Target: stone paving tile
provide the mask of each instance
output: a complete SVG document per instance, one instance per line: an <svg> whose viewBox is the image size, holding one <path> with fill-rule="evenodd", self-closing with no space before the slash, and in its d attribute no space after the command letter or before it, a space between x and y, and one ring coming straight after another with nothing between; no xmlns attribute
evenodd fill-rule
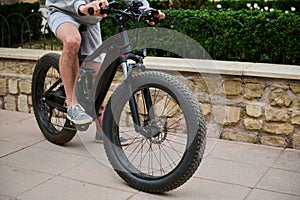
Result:
<svg viewBox="0 0 300 200"><path fill-rule="evenodd" d="M7 166L1 163L0 168L0 194L11 197L15 197L15 196L32 188L48 180L51 176L49 175L33 171L10 166ZM1 195L0 199L2 199Z"/></svg>
<svg viewBox="0 0 300 200"><path fill-rule="evenodd" d="M45 173L54 174L58 174L79 164L89 158L85 157L79 156L53 151L45 150L38 148L30 147L3 158L1 160L2 163L13 166L32 170Z"/></svg>
<svg viewBox="0 0 300 200"><path fill-rule="evenodd" d="M104 186L104 187L115 188L124 191L135 193L138 191L128 186L117 174L112 168L111 166L106 163L102 163L93 158L91 158L83 163L68 171L61 174L61 176L66 177L71 179L80 180L89 183Z"/></svg>
<svg viewBox="0 0 300 200"><path fill-rule="evenodd" d="M34 145L35 148L40 148L46 150L54 151L59 152L76 155L82 156L91 157L91 155L86 149L84 145L81 141L77 135L75 135L75 136L71 141L64 145L63 146L54 144L46 140L44 141L42 141Z"/></svg>
<svg viewBox="0 0 300 200"><path fill-rule="evenodd" d="M257 200L262 199L279 200L299 200L300 198L300 196L296 196L280 193L268 191L264 190L254 189L251 193L246 199L247 200Z"/></svg>
<svg viewBox="0 0 300 200"><path fill-rule="evenodd" d="M180 187L163 195L156 195L148 194L141 192L133 196L130 200L141 200L139 199L148 200L156 200L179 199L202 200L200 199L207 200L214 200L218 199L227 200L240 200L245 198L250 191L250 188L234 185L212 181L194 178L193 178L187 182L187 183Z"/></svg>
<svg viewBox="0 0 300 200"><path fill-rule="evenodd" d="M218 142L218 139L212 138L208 138L207 137L205 150L203 158L205 159L211 152L215 147Z"/></svg>
<svg viewBox="0 0 300 200"><path fill-rule="evenodd" d="M300 199L300 152L295 150L270 147L208 138L204 159L192 179L181 187L164 195L152 195L140 192L128 186L111 168L104 151L103 144L95 143L94 138L95 130L93 126L86 132L79 132L73 140L64 146L54 145L45 140L37 125L33 115L0 110L0 199L10 199L17 196L18 199L172 199L246 199L296 199Z"/></svg>
<svg viewBox="0 0 300 200"><path fill-rule="evenodd" d="M9 111L0 109L0 125L11 124L12 124L18 121L22 121L31 118L33 118L33 115L31 114L19 112Z"/></svg>
<svg viewBox="0 0 300 200"><path fill-rule="evenodd" d="M271 168L266 174L261 181L257 184L256 188L283 193L300 196L300 173L289 171Z"/></svg>
<svg viewBox="0 0 300 200"><path fill-rule="evenodd" d="M21 145L20 145L7 142L1 141L0 142L0 158L12 153L17 151L23 148L25 147Z"/></svg>
<svg viewBox="0 0 300 200"><path fill-rule="evenodd" d="M127 192L104 187L100 187L96 185L86 183L68 179L60 177L55 177L49 181L37 187L32 190L22 194L16 197L21 200L25 199L48 200L62 199L79 200L88 199L86 200L112 199L125 200L134 194Z"/></svg>
<svg viewBox="0 0 300 200"><path fill-rule="evenodd" d="M19 121L18 121L12 124L9 124L1 125L0 136L0 141L3 141L18 144L22 146L29 146L38 142L45 140L36 123L34 118L29 118Z"/></svg>
<svg viewBox="0 0 300 200"><path fill-rule="evenodd" d="M206 158L200 165L194 176L210 180L214 180L222 182L240 185L250 187L254 187L264 174L267 171L268 167L264 166L259 166L248 164L241 163L230 161L210 158Z"/></svg>
<svg viewBox="0 0 300 200"><path fill-rule="evenodd" d="M292 149L285 149L283 153L280 156L276 162L274 163L273 167L276 168L282 169L289 170L293 171L298 172L300 173L300 151L299 151Z"/></svg>
<svg viewBox="0 0 300 200"><path fill-rule="evenodd" d="M260 166L271 166L278 158L282 152L284 150L277 148L271 147L245 143L229 141L221 141L219 140L212 151L211 152L208 157L211 158L222 159L227 160Z"/></svg>
<svg viewBox="0 0 300 200"><path fill-rule="evenodd" d="M0 194L0 199L3 200L17 200L15 198L11 197L10 197L3 195Z"/></svg>

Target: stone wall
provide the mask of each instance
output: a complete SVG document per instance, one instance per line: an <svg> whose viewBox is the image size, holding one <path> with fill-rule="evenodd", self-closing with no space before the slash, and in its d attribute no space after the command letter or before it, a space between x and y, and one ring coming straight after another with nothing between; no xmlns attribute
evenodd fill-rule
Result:
<svg viewBox="0 0 300 200"><path fill-rule="evenodd" d="M146 63L149 68L165 70L176 75L188 84L197 96L202 105L203 110L207 121L209 132L213 132L215 126L221 126L221 133L216 136L226 139L267 145L300 149L300 66L288 66L264 65L254 66L253 64L243 63L238 67L236 63L222 62L216 61L220 74L212 73L206 70L200 75L189 68L184 66L177 59L153 58L149 58ZM32 113L31 86L31 77L36 62L44 52L26 52L25 56L19 52L11 51L19 55L14 55L0 50L0 109ZM116 80L114 84L118 84L119 80ZM217 97L218 101L211 101ZM260 73L258 69L262 69ZM168 68L163 65L168 65ZM268 73L266 68L269 68Z"/></svg>

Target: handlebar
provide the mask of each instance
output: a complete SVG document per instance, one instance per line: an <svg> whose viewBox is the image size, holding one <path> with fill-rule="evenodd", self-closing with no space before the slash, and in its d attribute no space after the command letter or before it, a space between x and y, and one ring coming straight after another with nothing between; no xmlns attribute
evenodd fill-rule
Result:
<svg viewBox="0 0 300 200"><path fill-rule="evenodd" d="M143 5L143 3L139 1L133 1L131 5L129 5L127 9L123 10L116 9L121 5L119 2L113 1L114 2L110 2L108 7L106 8L101 8L100 10L100 14L105 14L110 15L108 14L118 13L122 15L130 16L133 18L136 16L140 16L156 24L159 22L159 19L155 16L159 13L158 10L151 8L146 9L142 11L140 9ZM91 6L88 10L89 15L94 15L94 10ZM98 5L101 7L102 6L102 2Z"/></svg>

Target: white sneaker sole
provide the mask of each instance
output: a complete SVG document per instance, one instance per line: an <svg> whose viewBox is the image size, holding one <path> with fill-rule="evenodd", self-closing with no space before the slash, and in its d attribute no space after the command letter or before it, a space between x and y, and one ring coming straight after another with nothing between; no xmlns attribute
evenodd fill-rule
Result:
<svg viewBox="0 0 300 200"><path fill-rule="evenodd" d="M67 119L71 121L73 123L77 125L82 125L91 123L93 121L92 117L91 119L79 120L75 120L71 119L67 114Z"/></svg>

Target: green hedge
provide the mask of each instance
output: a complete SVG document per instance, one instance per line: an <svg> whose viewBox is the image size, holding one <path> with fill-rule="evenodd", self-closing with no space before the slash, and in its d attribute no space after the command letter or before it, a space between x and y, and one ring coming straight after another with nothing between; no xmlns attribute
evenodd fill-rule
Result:
<svg viewBox="0 0 300 200"><path fill-rule="evenodd" d="M243 9L255 9L254 4L260 8L260 9L264 9L266 6L268 10L272 8L277 10L290 11L292 7L295 8L295 12L300 12L300 0L275 0L271 1L257 0L238 0L240 1L232 0L220 0L222 1L215 2L215 4L212 3L214 2L209 1L206 3L206 7L215 8L217 4L221 5L222 9L240 10Z"/></svg>
<svg viewBox="0 0 300 200"><path fill-rule="evenodd" d="M9 46L14 45L22 43L21 42L25 42L31 39L39 39L41 36L41 23L42 19L40 14L38 11L41 6L37 3L20 3L15 4L5 5L0 5L0 27L1 25L0 34L1 34L0 38L0 42L1 46ZM23 41L22 40L22 31L23 33Z"/></svg>
<svg viewBox="0 0 300 200"><path fill-rule="evenodd" d="M293 13L286 13L282 11L264 12L256 10L222 11L223 12L203 10L194 11L190 10L164 10L167 18L157 25L160 27L176 30L194 39L202 45L214 59L223 60L231 60L255 62L281 63L288 64L295 64L300 65L300 17ZM106 38L113 35L115 28L109 19L102 21L102 35Z"/></svg>
<svg viewBox="0 0 300 200"><path fill-rule="evenodd" d="M187 0L183 2L189 2L184 4L184 3L179 6L181 9L185 9L192 8L197 9L197 5L201 4L201 8L206 9L218 9L217 6L218 4L221 5L222 9L240 10L241 9L250 9L251 6L253 10L254 8L254 4L256 4L262 9L267 6L269 10L270 9L272 8L274 9L287 11L291 11L291 7L294 7L296 9L295 12L300 13L300 0L271 0L267 1L263 0L223 0L219 1L205 0ZM169 0L149 0L150 3L152 7L162 9L169 9L170 7ZM188 5L187 7L183 7L184 5ZM249 7L247 6L250 5Z"/></svg>

